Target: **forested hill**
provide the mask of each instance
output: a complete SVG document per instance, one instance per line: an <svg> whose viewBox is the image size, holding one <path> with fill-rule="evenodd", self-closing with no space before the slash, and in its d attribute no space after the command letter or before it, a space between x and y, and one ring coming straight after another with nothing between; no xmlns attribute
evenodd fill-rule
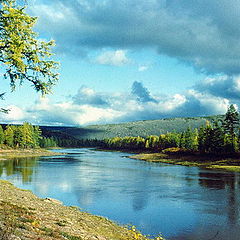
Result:
<svg viewBox="0 0 240 240"><path fill-rule="evenodd" d="M145 137L151 135L159 135L168 132L181 132L185 130L189 127L193 129L205 124L207 120L211 122L217 119L222 118L222 116L211 116L207 117L181 118L174 118L155 120L151 120L131 122L118 124L94 125L83 127L55 127L47 126L41 127L44 135L49 137L51 136L65 138L71 138L73 137L79 139L98 139L98 140L115 137L117 136L121 137L128 136L138 136Z"/></svg>

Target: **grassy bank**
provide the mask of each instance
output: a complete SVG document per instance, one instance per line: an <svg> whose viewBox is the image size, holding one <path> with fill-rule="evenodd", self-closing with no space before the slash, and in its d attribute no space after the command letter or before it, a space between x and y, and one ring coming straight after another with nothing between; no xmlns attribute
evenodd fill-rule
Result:
<svg viewBox="0 0 240 240"><path fill-rule="evenodd" d="M223 156L203 155L185 154L187 155L181 154L176 154L156 153L139 153L141 154L134 155L129 158L138 159L150 162L160 162L164 163L181 165L186 166L194 166L212 169L215 169L231 171L240 172L240 159L237 157Z"/></svg>
<svg viewBox="0 0 240 240"><path fill-rule="evenodd" d="M59 153L52 152L45 149L10 149L1 149L0 147L0 160L5 160L13 158L33 157L44 156L48 156L59 155Z"/></svg>
<svg viewBox="0 0 240 240"><path fill-rule="evenodd" d="M143 240L149 239L140 234L133 228L129 230L128 228L122 227L102 217L91 215L91 214L79 211L76 207L67 207L62 205L58 201L51 199L41 199L37 197L29 191L18 189L8 182L0 180L0 240L17 239L29 239L60 240L62 239L73 240L130 240L134 239ZM163 238L158 238L159 240Z"/></svg>

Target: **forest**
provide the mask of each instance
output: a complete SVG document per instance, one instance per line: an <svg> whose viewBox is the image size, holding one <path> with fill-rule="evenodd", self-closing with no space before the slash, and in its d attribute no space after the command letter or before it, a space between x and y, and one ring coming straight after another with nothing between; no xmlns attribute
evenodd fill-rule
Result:
<svg viewBox="0 0 240 240"><path fill-rule="evenodd" d="M217 118L212 121L206 121L205 124L197 128L191 128L190 126L185 130L180 132L174 131L158 135L150 135L146 137L140 136L123 136L125 137L116 136L112 138L100 139L79 139L60 131L49 131L48 128L42 128L38 126L34 126L29 123L23 123L23 125L0 125L0 143L2 146L6 146L14 148L31 148L70 147L98 147L106 149L121 150L130 150L145 151L160 152L158 151L183 152L221 154L236 153L240 152L240 125L239 115L234 105L230 105L226 114Z"/></svg>
<svg viewBox="0 0 240 240"><path fill-rule="evenodd" d="M217 119L212 122L208 121L202 127L191 129L189 126L185 131L179 132L168 132L165 134L160 134L159 136L151 135L145 138L143 137L117 137L105 139L103 144L105 148L111 149L128 150L136 150L151 151L158 152L156 151L183 152L196 152L201 153L222 154L235 153L240 152L240 136L239 115L234 106L230 105L227 112L223 118Z"/></svg>
<svg viewBox="0 0 240 240"><path fill-rule="evenodd" d="M53 137L47 138L49 137L44 137L43 138L41 129L37 126L34 126L29 123L26 122L21 125L0 125L0 142L1 148L7 147L14 148L24 148L22 149L31 148L40 148L55 147L57 146L56 142Z"/></svg>

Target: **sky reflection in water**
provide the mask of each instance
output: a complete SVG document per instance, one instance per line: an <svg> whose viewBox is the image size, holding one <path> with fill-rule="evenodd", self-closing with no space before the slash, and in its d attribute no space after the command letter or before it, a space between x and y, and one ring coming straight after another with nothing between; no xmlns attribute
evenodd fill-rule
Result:
<svg viewBox="0 0 240 240"><path fill-rule="evenodd" d="M115 152L102 152L89 149L67 149L57 151L69 152L69 155L16 160L0 162L0 174L2 179L6 179L12 182L18 187L32 190L36 194L41 197L50 197L59 199L68 205L74 205L94 214L105 216L122 224L134 224L145 234L156 235L160 232L169 239L180 240L200 240L204 239L233 240L239 239L239 200L240 196L239 189L240 175L236 173L211 171L197 168L144 162L127 158L131 154Z"/></svg>

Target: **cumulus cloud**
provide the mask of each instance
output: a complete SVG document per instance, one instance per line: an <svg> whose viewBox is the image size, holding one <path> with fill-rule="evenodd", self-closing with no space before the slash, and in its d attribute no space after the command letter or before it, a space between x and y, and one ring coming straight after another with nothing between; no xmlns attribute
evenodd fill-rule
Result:
<svg viewBox="0 0 240 240"><path fill-rule="evenodd" d="M150 94L149 90L140 82L134 82L132 86L132 92L112 93L97 92L90 88L84 86L80 88L76 94L67 100L57 103L53 103L46 98L41 98L32 105L22 109L17 106L11 106L12 110L8 116L0 112L0 121L8 123L20 123L26 121L36 124L43 125L56 125L73 126L122 122L141 120L157 119L171 117L187 117L220 114L224 114L232 101L226 98L219 96L215 96L208 92L192 89L182 94L178 93L171 96L154 95Z"/></svg>
<svg viewBox="0 0 240 240"><path fill-rule="evenodd" d="M99 56L96 58L96 62L103 65L121 66L126 64L130 63L130 61L127 57L126 55L126 51L122 50L117 50L115 51L107 51L103 53Z"/></svg>
<svg viewBox="0 0 240 240"><path fill-rule="evenodd" d="M232 0L195 0L193 5L192 0L184 0L180 1L176 0L152 0L148 1L130 0L107 0L103 1L81 0L53 0L49 3L42 0L36 0L34 5L31 8L32 13L39 17L39 23L38 27L40 31L47 32L56 39L60 50L67 54L72 53L80 55L91 49L102 48L125 49L140 48L144 47L156 49L159 54L164 54L190 64L196 68L209 73L224 73L228 75L240 74L240 31L239 27L240 21L240 1ZM111 60L105 60L108 64Z"/></svg>
<svg viewBox="0 0 240 240"><path fill-rule="evenodd" d="M199 116L206 115L206 116L210 115L223 114L227 111L228 106L230 105L230 101L228 99L211 95L211 94L199 92L194 90L189 90L185 95L186 101L177 109L175 109L175 113L174 114L181 116L189 116L187 117L195 116Z"/></svg>
<svg viewBox="0 0 240 240"><path fill-rule="evenodd" d="M150 93L147 88L145 88L141 82L139 82L135 81L132 86L132 94L137 96L137 99L141 102L156 102L154 103L158 102L152 97L151 97Z"/></svg>
<svg viewBox="0 0 240 240"><path fill-rule="evenodd" d="M81 105L86 104L94 106L104 106L108 105L108 99L100 93L97 93L92 89L85 86L82 86L78 91L78 93L74 96L73 97L73 102L76 104Z"/></svg>
<svg viewBox="0 0 240 240"><path fill-rule="evenodd" d="M216 77L210 77L196 84L194 87L197 91L208 93L213 95L216 96L224 97L225 98L239 100L240 98L240 76L235 76L231 77L227 76L220 76Z"/></svg>
<svg viewBox="0 0 240 240"><path fill-rule="evenodd" d="M21 108L14 105L11 105L6 108L10 111L9 112L8 114L3 114L2 112L2 116L4 116L4 121L7 122L13 122L13 123L24 120L24 118L26 114Z"/></svg>

